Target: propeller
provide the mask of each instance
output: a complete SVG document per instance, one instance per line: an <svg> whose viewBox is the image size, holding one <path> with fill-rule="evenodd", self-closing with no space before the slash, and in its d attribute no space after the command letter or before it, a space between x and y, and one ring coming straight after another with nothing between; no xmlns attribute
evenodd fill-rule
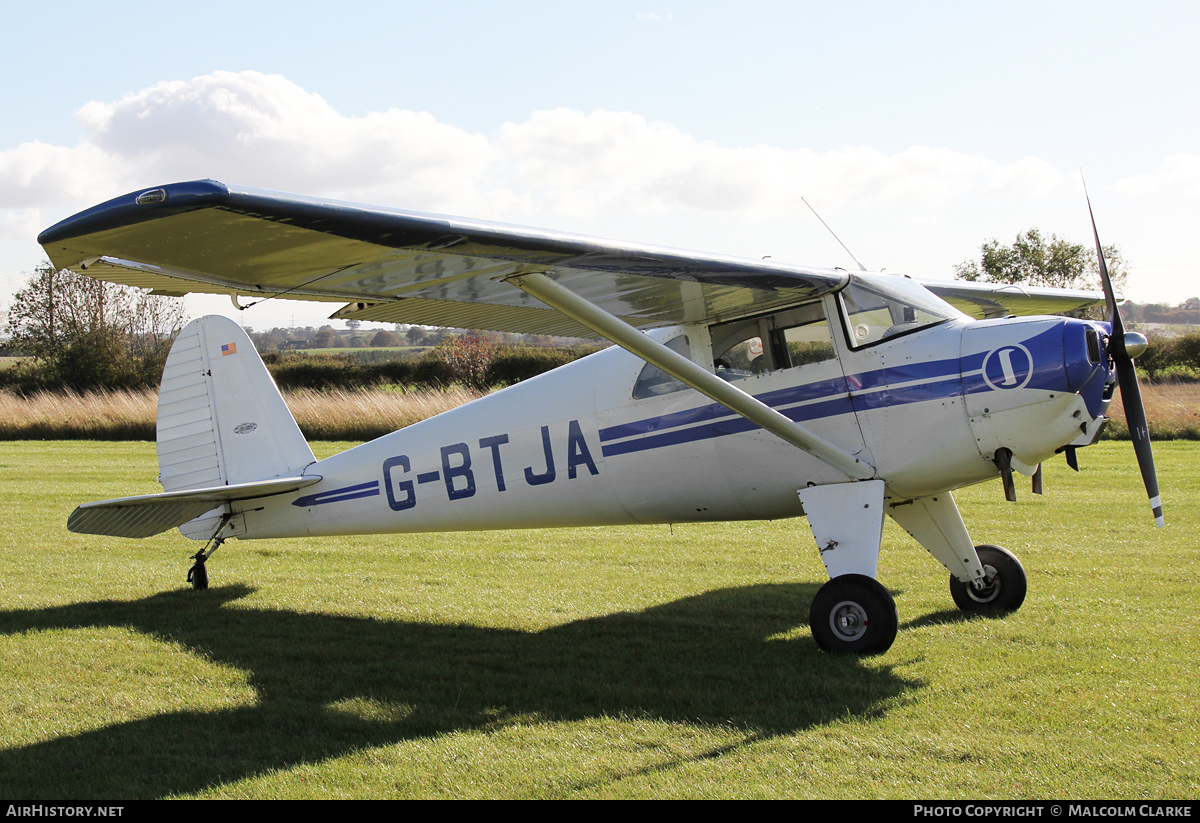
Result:
<svg viewBox="0 0 1200 823"><path fill-rule="evenodd" d="M1116 367L1124 411L1142 477L1157 526L1162 527L1164 522L1161 500L1144 407L1133 360L1147 350L1148 342L1144 335L1125 330L1102 250L1090 201L1085 187L1103 288L1110 317L1112 330L1109 342L1109 352Z"/></svg>

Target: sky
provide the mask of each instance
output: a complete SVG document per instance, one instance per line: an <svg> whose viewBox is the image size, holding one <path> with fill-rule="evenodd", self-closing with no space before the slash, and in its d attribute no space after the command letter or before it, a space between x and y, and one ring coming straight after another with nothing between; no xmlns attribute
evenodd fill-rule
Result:
<svg viewBox="0 0 1200 823"><path fill-rule="evenodd" d="M35 241L39 231L78 211L127 192L198 178L285 191L814 266L857 267L802 201L806 198L867 268L945 280L990 237L1007 243L1030 227L1090 246L1091 230L1080 172L1085 174L1102 242L1119 246L1131 269L1126 295L1140 302L1176 303L1200 293L1192 232L1200 207L1199 5L1185 2L751 2L465 2L357 2L57 3L6 6L0 127L0 309L45 255ZM272 300L239 314L226 298L189 298L189 314L223 313L252 328L321 324L336 305Z"/></svg>

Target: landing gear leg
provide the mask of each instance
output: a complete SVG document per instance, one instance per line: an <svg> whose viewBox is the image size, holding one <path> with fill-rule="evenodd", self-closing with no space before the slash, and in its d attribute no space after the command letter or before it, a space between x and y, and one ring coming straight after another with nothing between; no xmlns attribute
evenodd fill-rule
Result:
<svg viewBox="0 0 1200 823"><path fill-rule="evenodd" d="M221 522L204 548L191 557L195 562L189 570L187 577L187 582L192 585L194 590L206 590L209 586L209 581L205 563L225 541L225 538L219 536L228 522L233 517L232 513L227 513L222 516Z"/></svg>
<svg viewBox="0 0 1200 823"><path fill-rule="evenodd" d="M898 617L894 599L875 578L880 550L884 511L884 482L876 480L805 488L798 492L823 561L831 578L817 593L810 609L810 628L819 647L825 651L868 655L882 653L892 645L898 631Z"/></svg>

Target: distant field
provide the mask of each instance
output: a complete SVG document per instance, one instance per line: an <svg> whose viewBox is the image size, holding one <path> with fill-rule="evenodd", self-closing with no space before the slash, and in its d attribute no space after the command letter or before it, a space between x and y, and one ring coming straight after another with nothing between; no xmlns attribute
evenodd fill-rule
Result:
<svg viewBox="0 0 1200 823"><path fill-rule="evenodd" d="M353 354L357 352L388 353L404 356L416 356L428 351L432 347L424 346L404 346L402 347L359 347L290 349L282 352L288 354Z"/></svg>
<svg viewBox="0 0 1200 823"><path fill-rule="evenodd" d="M1145 329L1147 334L1152 333L1163 334L1176 336L1194 333L1200 330L1200 326L1192 324L1174 323L1165 323L1148 322L1139 325Z"/></svg>
<svg viewBox="0 0 1200 823"><path fill-rule="evenodd" d="M879 576L897 599L902 630L889 653L862 661L819 653L804 619L824 572L804 521L230 542L209 563L214 589L193 593L182 580L195 545L173 533L141 541L71 535L63 523L77 502L157 491L152 443L0 442L0 490L8 510L0 525L0 797L39 799L169 797L493 797L630 798L661 797L1195 799L1200 785L1200 506L1200 442L1156 445L1168 527L1154 529L1129 443L1104 443L1081 451L1079 475L1058 460L1046 466L1046 495L1007 504L996 481L956 493L975 540L1005 544L1023 559L1031 581L1023 610L1004 619L965 619L952 605L942 569L889 522ZM318 443L321 457L349 444Z"/></svg>

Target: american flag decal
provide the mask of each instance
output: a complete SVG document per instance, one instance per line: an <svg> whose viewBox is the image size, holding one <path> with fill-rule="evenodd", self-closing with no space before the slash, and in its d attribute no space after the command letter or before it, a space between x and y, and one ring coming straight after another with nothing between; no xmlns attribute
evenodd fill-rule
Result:
<svg viewBox="0 0 1200 823"><path fill-rule="evenodd" d="M226 344L223 344L221 348L222 356L225 356L237 353L236 344L234 343L230 343Z"/></svg>

